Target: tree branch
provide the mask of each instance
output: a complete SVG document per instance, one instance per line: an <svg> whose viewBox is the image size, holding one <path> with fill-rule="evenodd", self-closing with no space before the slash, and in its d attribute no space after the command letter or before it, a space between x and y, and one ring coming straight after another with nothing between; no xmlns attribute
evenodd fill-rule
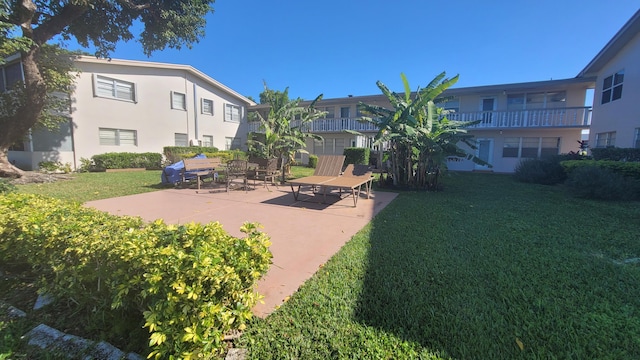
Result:
<svg viewBox="0 0 640 360"><path fill-rule="evenodd" d="M45 43L53 37L59 34L75 20L83 14L89 9L89 5L77 5L69 3L70 4L65 5L59 13L51 17L35 29L33 31L33 40L39 45ZM31 2L31 0L22 0L25 2Z"/></svg>
<svg viewBox="0 0 640 360"><path fill-rule="evenodd" d="M136 4L129 0L120 0L119 2L125 6L133 10L138 10L138 11L147 9L151 8L151 3L149 2L141 4Z"/></svg>

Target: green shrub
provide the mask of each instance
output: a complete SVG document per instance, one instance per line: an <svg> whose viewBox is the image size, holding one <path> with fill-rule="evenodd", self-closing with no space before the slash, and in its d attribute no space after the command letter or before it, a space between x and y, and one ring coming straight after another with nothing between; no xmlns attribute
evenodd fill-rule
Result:
<svg viewBox="0 0 640 360"><path fill-rule="evenodd" d="M598 166L583 166L577 168L570 173L566 182L567 186L576 197L592 199L607 200L616 200L633 199L637 198L637 182L625 179L623 176L609 169Z"/></svg>
<svg viewBox="0 0 640 360"><path fill-rule="evenodd" d="M62 164L61 162L57 161L56 162L52 161L41 161L43 162L39 162L38 166L41 171L48 172L57 172L70 173L71 171L71 164L69 163Z"/></svg>
<svg viewBox="0 0 640 360"><path fill-rule="evenodd" d="M96 170L101 171L108 169L110 169L144 168L150 170L157 170L162 168L162 154L156 153L138 153L122 152L118 153L115 152L111 153L106 153L92 156L92 160Z"/></svg>
<svg viewBox="0 0 640 360"><path fill-rule="evenodd" d="M188 158L187 154L213 153L219 152L219 149L215 147L191 146L183 147L185 146L167 146L163 148L163 153L169 164L176 163L184 158Z"/></svg>
<svg viewBox="0 0 640 360"><path fill-rule="evenodd" d="M11 192L15 192L17 188L16 187L15 185L10 182L8 181L10 180L0 178L0 194L6 194Z"/></svg>
<svg viewBox="0 0 640 360"><path fill-rule="evenodd" d="M34 195L9 194L0 198L0 262L29 264L41 274L40 290L51 294L62 302L71 299L81 309L90 309L95 313L117 311L126 314L137 313L150 333L151 355L161 357L215 357L223 351L222 335L234 329L244 329L247 320L252 316L251 309L260 298L252 290L255 282L266 273L270 264L269 238L258 230L255 224L246 223L240 230L247 235L243 238L235 238L226 233L219 223L178 225L167 225L161 220L146 225L140 218L114 216L73 203Z"/></svg>
<svg viewBox="0 0 640 360"><path fill-rule="evenodd" d="M308 167L316 169L318 161L318 156L316 155L310 154L309 157L308 163Z"/></svg>
<svg viewBox="0 0 640 360"><path fill-rule="evenodd" d="M566 178L566 174L559 162L552 158L553 159L524 159L516 166L514 174L515 179L521 182L551 185L562 183Z"/></svg>
<svg viewBox="0 0 640 360"><path fill-rule="evenodd" d="M583 167L590 167L595 166L608 169L625 177L634 178L632 179L640 180L640 162L630 162L607 160L575 160L573 161L562 161L561 164L565 170L569 175L578 168Z"/></svg>
<svg viewBox="0 0 640 360"><path fill-rule="evenodd" d="M621 161L636 162L640 162L640 148L625 148L608 147L604 148L592 148L591 152L595 160L604 160Z"/></svg>
<svg viewBox="0 0 640 360"><path fill-rule="evenodd" d="M344 149L343 153L345 156L345 164L358 164L369 165L370 152L369 148L349 147Z"/></svg>

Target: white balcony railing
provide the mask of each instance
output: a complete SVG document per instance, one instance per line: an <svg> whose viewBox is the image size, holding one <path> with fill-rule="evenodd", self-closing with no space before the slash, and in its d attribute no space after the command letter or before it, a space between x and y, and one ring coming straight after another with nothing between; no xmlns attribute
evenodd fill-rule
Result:
<svg viewBox="0 0 640 360"><path fill-rule="evenodd" d="M538 109L513 111L487 111L451 113L446 116L451 120L467 121L481 121L470 129L495 129L571 127L586 128L590 126L591 118L591 107L574 107L570 108ZM377 132L377 128L374 124L361 122L356 118L337 118L333 119L316 119L302 130L317 133L341 132L345 130L352 130L362 132ZM261 132L259 122L249 122L249 132ZM291 126L299 126L301 121L293 121Z"/></svg>

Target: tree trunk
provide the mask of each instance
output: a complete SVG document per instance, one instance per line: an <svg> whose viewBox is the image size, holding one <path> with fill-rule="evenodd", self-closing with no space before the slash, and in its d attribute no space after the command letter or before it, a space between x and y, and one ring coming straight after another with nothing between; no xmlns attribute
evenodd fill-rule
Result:
<svg viewBox="0 0 640 360"><path fill-rule="evenodd" d="M0 148L0 178L18 178L23 175L23 171L11 164L8 160L7 153L9 148Z"/></svg>
<svg viewBox="0 0 640 360"><path fill-rule="evenodd" d="M3 131L0 137L0 177L10 177L14 178L22 176L23 172L10 163L7 156L9 147L15 143L17 139L23 139L28 133L29 129L33 127L37 122L40 114L44 108L47 94L45 83L36 62L38 47L32 49L22 56L22 60L24 76L24 101L6 121L3 125Z"/></svg>

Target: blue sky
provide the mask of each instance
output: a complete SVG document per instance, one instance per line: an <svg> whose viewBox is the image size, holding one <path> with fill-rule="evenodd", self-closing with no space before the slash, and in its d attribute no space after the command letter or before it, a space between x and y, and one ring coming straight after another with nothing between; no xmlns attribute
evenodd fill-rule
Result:
<svg viewBox="0 0 640 360"><path fill-rule="evenodd" d="M288 86L290 96L311 99L322 93L325 98L380 94L375 82L379 80L395 91L403 91L399 73L405 73L413 89L425 85L441 72L446 71L449 76L460 74L460 80L454 87L462 87L570 78L576 76L607 42L640 7L640 0L576 0L498 1L456 0L443 1L421 0L327 0L323 1L261 0L218 0L214 5L215 12L207 17L206 36L191 49L167 50L155 53L149 58L144 55L139 44L133 41L119 45L112 57L118 59L141 60L190 65L246 96L258 97L265 80L271 89L282 90Z"/></svg>

